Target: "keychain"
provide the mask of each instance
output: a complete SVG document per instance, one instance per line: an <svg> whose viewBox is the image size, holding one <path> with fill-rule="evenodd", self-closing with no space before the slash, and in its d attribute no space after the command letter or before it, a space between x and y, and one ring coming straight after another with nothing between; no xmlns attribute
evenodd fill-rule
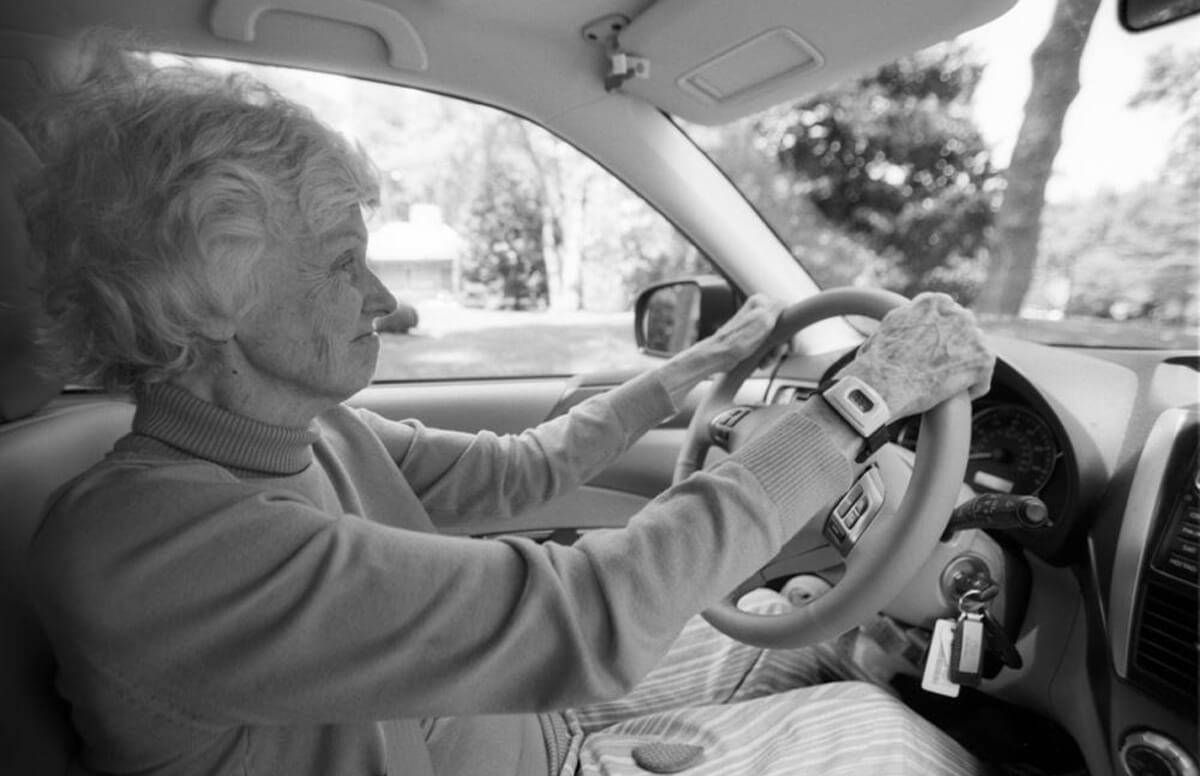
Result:
<svg viewBox="0 0 1200 776"><path fill-rule="evenodd" d="M926 658L921 685L927 691L951 697L958 697L961 687L950 678L950 666L952 647L956 625L955 620L943 618L935 621Z"/></svg>
<svg viewBox="0 0 1200 776"><path fill-rule="evenodd" d="M949 666L949 678L958 685L976 686L981 682L986 639L983 610L988 606L978 590L968 590L959 597L958 606L960 613L953 633Z"/></svg>

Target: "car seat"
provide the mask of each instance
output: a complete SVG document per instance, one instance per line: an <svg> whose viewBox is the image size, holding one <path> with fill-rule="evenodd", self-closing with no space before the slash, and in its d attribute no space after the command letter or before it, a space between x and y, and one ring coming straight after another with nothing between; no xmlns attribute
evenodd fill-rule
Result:
<svg viewBox="0 0 1200 776"><path fill-rule="evenodd" d="M10 122L0 118L0 434L0 636L0 772L22 776L53 776L81 772L75 762L80 743L72 728L68 706L54 690L54 654L31 606L38 590L30 588L26 568L28 547L40 524L47 501L55 491L103 457L117 439L129 431L133 404L120 398L92 393L62 393L62 383L40 375L35 337L40 311L36 266L14 189L19 178L36 170L39 162L33 150Z"/></svg>

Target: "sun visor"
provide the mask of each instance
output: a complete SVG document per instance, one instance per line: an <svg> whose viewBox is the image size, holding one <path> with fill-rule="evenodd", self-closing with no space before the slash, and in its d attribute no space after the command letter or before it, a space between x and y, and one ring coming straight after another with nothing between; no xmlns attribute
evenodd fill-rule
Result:
<svg viewBox="0 0 1200 776"><path fill-rule="evenodd" d="M990 21L1009 9L1016 0L753 0L658 0L619 32L607 86L642 99L685 120L702 124L720 124L750 115L778 103L813 94L841 80Z"/></svg>

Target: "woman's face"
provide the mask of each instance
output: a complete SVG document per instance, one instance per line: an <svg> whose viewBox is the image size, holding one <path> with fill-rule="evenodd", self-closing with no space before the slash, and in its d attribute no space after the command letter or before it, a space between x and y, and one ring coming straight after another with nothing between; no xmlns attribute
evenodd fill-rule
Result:
<svg viewBox="0 0 1200 776"><path fill-rule="evenodd" d="M366 264L367 233L360 210L354 206L332 230L315 237L300 237L265 252L256 273L257 299L240 318L235 338L257 382L265 382L268 390L287 392L279 400L307 403L340 402L368 384L374 372L380 342L373 330L373 319L395 310L396 300Z"/></svg>

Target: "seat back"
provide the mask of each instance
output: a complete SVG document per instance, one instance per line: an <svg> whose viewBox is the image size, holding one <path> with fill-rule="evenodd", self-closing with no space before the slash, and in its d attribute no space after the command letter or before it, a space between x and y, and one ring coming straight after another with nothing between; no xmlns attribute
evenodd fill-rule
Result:
<svg viewBox="0 0 1200 776"><path fill-rule="evenodd" d="M4 773L64 775L79 744L70 722L69 710L54 688L54 658L44 632L33 613L31 602L38 592L28 584L27 550L42 518L47 501L63 485L102 458L118 438L129 431L134 406L127 402L90 398L78 404L62 400L32 416L0 426L0 491L4 500L0 512L0 762Z"/></svg>
<svg viewBox="0 0 1200 776"><path fill-rule="evenodd" d="M27 552L51 494L100 459L129 428L133 412L131 403L101 398L57 398L62 384L39 374L35 333L39 322L38 274L14 191L15 181L38 168L36 155L12 125L0 119L0 773L57 776L67 773L78 745L65 704L54 690L54 657L31 604L38 592L28 584Z"/></svg>

